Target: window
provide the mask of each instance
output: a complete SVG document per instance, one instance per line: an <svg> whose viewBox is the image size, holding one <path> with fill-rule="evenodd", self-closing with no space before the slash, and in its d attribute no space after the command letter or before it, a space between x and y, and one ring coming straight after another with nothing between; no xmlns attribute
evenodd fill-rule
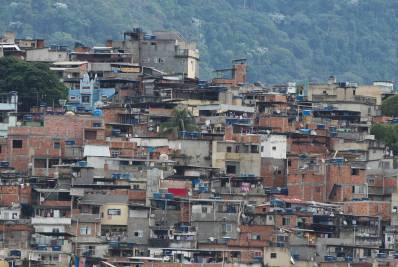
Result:
<svg viewBox="0 0 398 267"><path fill-rule="evenodd" d="M90 103L90 96L88 95L83 95L82 98L82 103Z"/></svg>
<svg viewBox="0 0 398 267"><path fill-rule="evenodd" d="M282 221L282 224L285 225L290 225L290 218L288 217L284 217Z"/></svg>
<svg viewBox="0 0 398 267"><path fill-rule="evenodd" d="M229 174L236 174L236 166L232 165L227 165L226 168L226 173Z"/></svg>
<svg viewBox="0 0 398 267"><path fill-rule="evenodd" d="M0 155L2 152L2 146L0 146Z"/></svg>
<svg viewBox="0 0 398 267"><path fill-rule="evenodd" d="M47 166L47 164L46 159L34 159L34 168L46 168Z"/></svg>
<svg viewBox="0 0 398 267"><path fill-rule="evenodd" d="M223 227L224 232L228 233L232 231L232 224L224 224Z"/></svg>
<svg viewBox="0 0 398 267"><path fill-rule="evenodd" d="M255 257L261 257L262 255L263 254L259 251L255 251L254 254Z"/></svg>
<svg viewBox="0 0 398 267"><path fill-rule="evenodd" d="M165 59L163 58L159 58L159 63L165 63Z"/></svg>
<svg viewBox="0 0 398 267"><path fill-rule="evenodd" d="M80 228L80 235L90 235L91 233L91 227L85 226L81 227Z"/></svg>
<svg viewBox="0 0 398 267"><path fill-rule="evenodd" d="M66 140L65 143L65 145L71 146L75 145L75 140Z"/></svg>
<svg viewBox="0 0 398 267"><path fill-rule="evenodd" d="M53 168L54 166L55 165L56 165L60 164L60 160L58 159L49 159L49 163L48 166L49 168Z"/></svg>
<svg viewBox="0 0 398 267"><path fill-rule="evenodd" d="M251 153L258 153L259 151L259 147L256 145L251 145Z"/></svg>
<svg viewBox="0 0 398 267"><path fill-rule="evenodd" d="M359 175L359 169L351 169L351 175L356 175L354 176Z"/></svg>
<svg viewBox="0 0 398 267"><path fill-rule="evenodd" d="M274 151L276 151L276 146L273 146L272 149Z"/></svg>
<svg viewBox="0 0 398 267"><path fill-rule="evenodd" d="M206 206L202 206L202 213L208 213L208 210Z"/></svg>
<svg viewBox="0 0 398 267"><path fill-rule="evenodd" d="M121 210L119 209L108 209L108 215L116 216L120 216L121 214Z"/></svg>
<svg viewBox="0 0 398 267"><path fill-rule="evenodd" d="M85 133L85 139L90 140L95 140L97 137L97 131L95 130L86 130Z"/></svg>
<svg viewBox="0 0 398 267"><path fill-rule="evenodd" d="M261 240L261 236L262 235L253 233L252 235L251 233L251 240Z"/></svg>
<svg viewBox="0 0 398 267"><path fill-rule="evenodd" d="M356 90L353 90L353 94L355 97L356 93Z"/></svg>
<svg viewBox="0 0 398 267"><path fill-rule="evenodd" d="M297 227L300 228L304 228L306 220L305 218L300 218L300 216L297 220Z"/></svg>
<svg viewBox="0 0 398 267"><path fill-rule="evenodd" d="M23 146L23 141L21 140L13 140L12 145L13 148L22 148Z"/></svg>
<svg viewBox="0 0 398 267"><path fill-rule="evenodd" d="M264 152L264 146L261 146L261 152Z"/></svg>
<svg viewBox="0 0 398 267"><path fill-rule="evenodd" d="M53 143L54 149L60 149L60 142L58 141L54 141L54 145Z"/></svg>
<svg viewBox="0 0 398 267"><path fill-rule="evenodd" d="M135 237L143 237L143 231L139 230L140 231L135 231L134 234Z"/></svg>
<svg viewBox="0 0 398 267"><path fill-rule="evenodd" d="M119 157L120 153L120 151L116 149L112 149L111 152L111 157L115 158Z"/></svg>
<svg viewBox="0 0 398 267"><path fill-rule="evenodd" d="M273 259L277 258L277 253L271 253L270 256L271 259Z"/></svg>
<svg viewBox="0 0 398 267"><path fill-rule="evenodd" d="M233 147L229 146L227 148L227 153L231 153L232 152L232 148Z"/></svg>
<svg viewBox="0 0 398 267"><path fill-rule="evenodd" d="M373 178L368 178L368 184L370 185L374 185L375 183L375 179Z"/></svg>

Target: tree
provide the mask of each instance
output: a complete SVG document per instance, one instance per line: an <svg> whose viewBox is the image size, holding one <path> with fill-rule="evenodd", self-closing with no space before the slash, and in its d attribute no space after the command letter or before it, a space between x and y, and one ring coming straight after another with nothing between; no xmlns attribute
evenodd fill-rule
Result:
<svg viewBox="0 0 398 267"><path fill-rule="evenodd" d="M394 95L389 97L382 102L381 108L384 115L396 117L398 116L398 95Z"/></svg>
<svg viewBox="0 0 398 267"><path fill-rule="evenodd" d="M170 118L165 122L160 125L160 135L166 135L173 134L173 135L177 136L179 132L184 131L194 131L198 129L194 118L190 111L186 109L175 109L173 112L173 116Z"/></svg>
<svg viewBox="0 0 398 267"><path fill-rule="evenodd" d="M376 140L384 142L387 147L391 150L393 151L394 155L398 155L398 125L384 124L376 124L372 126L371 130L371 134L375 135Z"/></svg>
<svg viewBox="0 0 398 267"><path fill-rule="evenodd" d="M49 105L58 105L58 100L67 97L67 89L60 81L55 72L50 70L48 64L42 63L32 63L20 60L13 57L4 57L0 59L0 93L7 93L13 91L17 91L20 104L18 108L21 111L29 111L31 107L40 104L45 103Z"/></svg>
<svg viewBox="0 0 398 267"><path fill-rule="evenodd" d="M16 31L19 36L45 38L48 44L57 44L72 45L75 41L91 46L112 38L121 38L120 32L128 30L139 25L147 31L162 29L179 31L189 40L196 41L200 50L201 61L200 66L201 80L213 77L213 69L228 67L231 59L243 57L247 58L250 68L247 75L250 81L262 81L268 83L277 83L312 78L313 82L322 81L331 74L335 74L342 81L355 79L358 83L393 79L398 71L398 35L394 34L398 21L396 1L375 0L361 1L353 1L297 0L293 1L269 0L265 1L245 0L191 1L163 0L143 1L135 0L123 1L113 0L69 1L31 0L8 1L0 0L0 35L5 31Z"/></svg>

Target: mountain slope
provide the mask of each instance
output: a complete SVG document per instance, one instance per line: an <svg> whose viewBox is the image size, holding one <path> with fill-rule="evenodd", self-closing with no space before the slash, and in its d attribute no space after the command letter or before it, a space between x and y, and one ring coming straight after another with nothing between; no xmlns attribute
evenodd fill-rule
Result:
<svg viewBox="0 0 398 267"><path fill-rule="evenodd" d="M227 67L234 58L248 58L250 80L272 83L293 80L324 80L329 74L336 74L338 78L362 82L380 79L395 80L398 72L398 53L397 49L398 37L398 2L379 0L199 0L192 1L180 0L153 0L149 1L135 0L55 0L20 0L12 2L0 0L0 32L7 30L14 30L22 37L42 37L48 39L50 43L65 43L70 45L77 41L90 45L99 44L110 38L120 38L123 31L140 25L145 30L174 29L180 31L186 38L198 42L201 52L201 72L204 78L211 77L213 68Z"/></svg>

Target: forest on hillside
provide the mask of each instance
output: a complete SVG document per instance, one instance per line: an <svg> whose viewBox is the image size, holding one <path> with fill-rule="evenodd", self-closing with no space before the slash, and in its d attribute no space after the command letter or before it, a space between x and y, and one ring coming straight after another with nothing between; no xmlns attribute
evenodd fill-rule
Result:
<svg viewBox="0 0 398 267"><path fill-rule="evenodd" d="M212 77L214 69L228 67L232 59L247 58L249 65L249 80L270 83L293 81L315 81L324 80L331 74L337 75L338 79L365 82L382 79L395 80L398 72L398 13L398 1L372 0L199 0L192 1L182 0L153 0L149 1L135 0L16 0L12 1L0 0L0 33L8 30L17 32L18 37L44 38L48 40L47 44L65 44L72 47L75 41L89 45L102 44L109 38L121 39L123 32L134 27L140 27L149 32L153 30L178 30L189 40L197 42L201 55L201 77L205 79Z"/></svg>

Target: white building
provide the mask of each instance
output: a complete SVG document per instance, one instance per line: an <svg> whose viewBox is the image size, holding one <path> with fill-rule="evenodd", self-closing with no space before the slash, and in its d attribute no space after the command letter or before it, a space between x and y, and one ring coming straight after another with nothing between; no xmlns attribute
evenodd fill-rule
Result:
<svg viewBox="0 0 398 267"><path fill-rule="evenodd" d="M17 112L18 98L18 96L16 92L9 92L11 93L0 94L0 137L7 137L9 127L15 127L17 122L17 120L16 116L11 113L13 113Z"/></svg>
<svg viewBox="0 0 398 267"><path fill-rule="evenodd" d="M261 141L261 157L264 158L285 159L286 159L287 147L287 137L284 135L269 134L271 135L263 135Z"/></svg>

